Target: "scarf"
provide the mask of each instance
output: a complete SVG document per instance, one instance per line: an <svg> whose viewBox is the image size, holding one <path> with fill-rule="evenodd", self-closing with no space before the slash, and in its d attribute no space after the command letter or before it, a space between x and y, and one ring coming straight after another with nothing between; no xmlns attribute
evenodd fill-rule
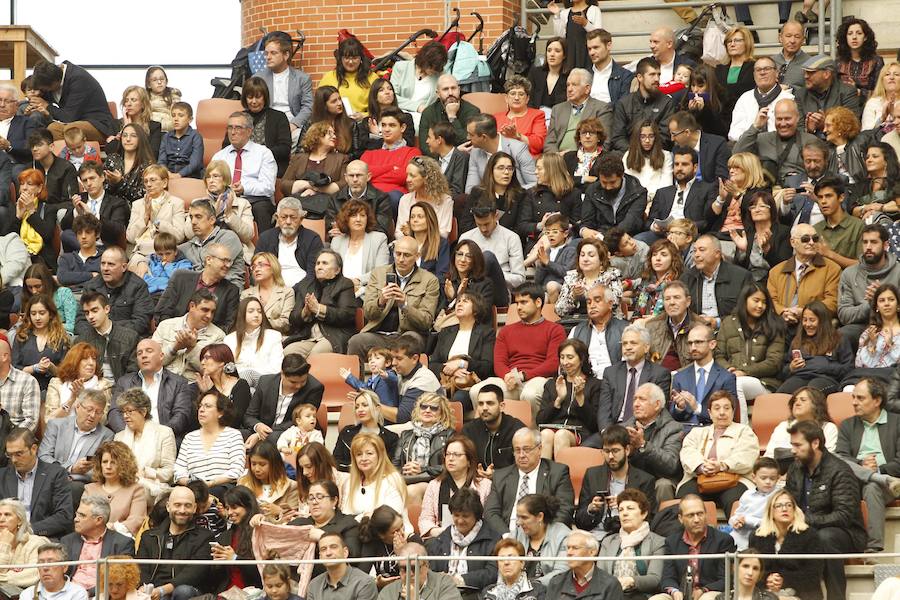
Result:
<svg viewBox="0 0 900 600"><path fill-rule="evenodd" d="M217 217L217 221L224 222L224 213L232 192L230 185L220 194L209 193L208 198L215 208L215 212Z"/></svg>
<svg viewBox="0 0 900 600"><path fill-rule="evenodd" d="M507 585L504 580L502 574L498 574L498 580L495 586L493 587L492 592L496 600L516 600L521 592L530 590L528 579L524 569L516 582L511 585Z"/></svg>
<svg viewBox="0 0 900 600"><path fill-rule="evenodd" d="M774 102L782 90L781 86L776 83L771 90L765 93L761 93L758 88L754 87L753 91L755 99L761 109L762 108L767 107Z"/></svg>
<svg viewBox="0 0 900 600"><path fill-rule="evenodd" d="M579 148L577 152L578 163L575 170L574 175L576 177L584 177L590 175L590 170L594 162L599 156L601 152L600 148L593 152L586 152Z"/></svg>
<svg viewBox="0 0 900 600"><path fill-rule="evenodd" d="M451 556L465 556L468 547L477 537L483 525L483 520L478 520L469 533L464 536L458 530L455 525L451 525L450 529L451 541ZM449 574L464 575L468 572L467 567L467 563L463 560L454 559L449 561L448 570Z"/></svg>
<svg viewBox="0 0 900 600"><path fill-rule="evenodd" d="M634 558L636 555L635 550L650 533L650 528L648 523L644 521L639 528L629 534L620 529L620 556L626 558ZM636 577L638 574L637 563L633 560L624 560L615 562L614 571L614 576L618 578L625 577Z"/></svg>
<svg viewBox="0 0 900 600"><path fill-rule="evenodd" d="M414 422L413 427L414 441L409 452L410 453L409 460L417 462L423 467L428 465L431 452L431 441L434 436L444 430L443 424L437 423L429 427L425 427L419 422Z"/></svg>
<svg viewBox="0 0 900 600"><path fill-rule="evenodd" d="M31 226L26 217L21 220L20 236L29 254L33 256L38 255L41 251L44 245L44 241L40 234ZM38 200L36 204L36 213L40 213L42 218L46 205L43 201Z"/></svg>

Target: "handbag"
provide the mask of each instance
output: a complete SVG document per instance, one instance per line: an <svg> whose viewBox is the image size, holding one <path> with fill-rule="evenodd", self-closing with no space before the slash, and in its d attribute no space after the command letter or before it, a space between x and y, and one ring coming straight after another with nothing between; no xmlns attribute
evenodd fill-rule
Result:
<svg viewBox="0 0 900 600"><path fill-rule="evenodd" d="M733 487L739 482L740 476L736 473L724 471L710 475L704 474L697 475L697 481L698 489L701 494L717 494ZM709 440L710 432L707 433L703 446L702 454L706 457L706 450Z"/></svg>
<svg viewBox="0 0 900 600"><path fill-rule="evenodd" d="M703 50L701 59L704 63L715 66L724 62L727 58L725 39L726 34L732 29L733 25L728 23L724 8L716 9L712 9L712 16L703 34Z"/></svg>

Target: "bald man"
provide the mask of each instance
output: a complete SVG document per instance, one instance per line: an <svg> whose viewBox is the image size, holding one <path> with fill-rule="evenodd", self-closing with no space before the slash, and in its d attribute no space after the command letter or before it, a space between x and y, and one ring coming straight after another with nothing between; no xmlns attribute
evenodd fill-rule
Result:
<svg viewBox="0 0 900 600"><path fill-rule="evenodd" d="M390 199L388 195L369 184L371 177L368 166L364 161L354 160L349 163L345 170L345 179L347 186L332 196L329 205L326 209L325 221L329 239L342 233L335 223L336 215L347 201L353 199L363 201L371 207L376 219L376 229L389 237L392 235L393 229L391 225L393 217Z"/></svg>
<svg viewBox="0 0 900 600"><path fill-rule="evenodd" d="M660 77L659 81L660 85L666 85L672 81L675 69L681 64L694 65L694 61L688 57L676 52L675 47L675 35L672 29L667 27L661 27L650 34L649 42L649 46L651 53L660 63Z"/></svg>
<svg viewBox="0 0 900 600"><path fill-rule="evenodd" d="M109 317L114 323L130 328L140 336L148 335L150 321L153 315L154 304L144 280L127 269L127 261L124 251L115 245L106 249L101 256L100 273L84 285L83 292L99 291L108 297L110 309ZM75 327L76 334L83 335L90 327L82 311L78 312Z"/></svg>
<svg viewBox="0 0 900 600"><path fill-rule="evenodd" d="M38 424L41 398L39 386L37 380L31 375L12 366L11 347L6 335L0 334L0 406L8 413L13 426L26 428L33 431Z"/></svg>
<svg viewBox="0 0 900 600"><path fill-rule="evenodd" d="M452 126L454 133L454 139L447 141L453 145L457 145L465 142L467 137L466 126L471 118L481 113L475 105L461 98L461 92L458 80L452 75L444 74L438 80L435 92L439 102L433 102L423 111L418 129L419 145L420 150L433 158L438 158L430 153L429 147L426 141L429 129L435 124L443 122L448 123Z"/></svg>

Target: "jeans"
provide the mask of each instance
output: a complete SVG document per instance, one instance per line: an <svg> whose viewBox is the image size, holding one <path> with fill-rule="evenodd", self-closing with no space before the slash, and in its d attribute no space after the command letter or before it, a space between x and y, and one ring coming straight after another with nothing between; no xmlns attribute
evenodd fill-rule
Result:
<svg viewBox="0 0 900 600"><path fill-rule="evenodd" d="M177 585L171 595L160 595L160 600L188 600L201 594L198 589L188 585Z"/></svg>

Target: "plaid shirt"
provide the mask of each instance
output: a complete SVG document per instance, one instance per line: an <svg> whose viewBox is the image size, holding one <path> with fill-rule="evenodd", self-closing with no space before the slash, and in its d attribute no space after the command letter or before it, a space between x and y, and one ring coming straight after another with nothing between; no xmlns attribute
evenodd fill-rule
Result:
<svg viewBox="0 0 900 600"><path fill-rule="evenodd" d="M11 366L9 373L5 380L0 381L0 406L7 411L14 426L27 428L33 431L38 423L40 400L40 390L37 380L32 376Z"/></svg>

